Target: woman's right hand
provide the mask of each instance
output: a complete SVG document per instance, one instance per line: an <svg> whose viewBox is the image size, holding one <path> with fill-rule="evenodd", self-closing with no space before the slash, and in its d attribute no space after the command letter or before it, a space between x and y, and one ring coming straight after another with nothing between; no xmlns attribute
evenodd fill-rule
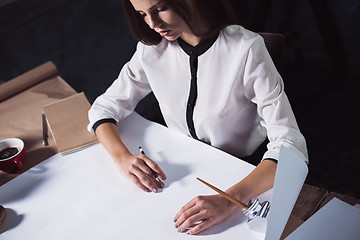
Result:
<svg viewBox="0 0 360 240"><path fill-rule="evenodd" d="M165 180L166 176L159 166L153 161L144 154L136 155L132 155L128 150L121 140L119 134L118 129L116 124L110 123L103 123L96 128L96 135L100 142L112 158L122 174L129 178L133 182L144 191L149 192L158 192L158 189L164 187L164 183L160 179ZM159 176L156 178L153 173L152 170Z"/></svg>
<svg viewBox="0 0 360 240"><path fill-rule="evenodd" d="M131 180L134 183L145 192L152 192L157 193L159 188L163 188L165 185L162 180L166 180L166 176L159 166L152 160L143 154L137 155L131 155L130 153L126 156L122 156L122 159L114 159L121 173Z"/></svg>

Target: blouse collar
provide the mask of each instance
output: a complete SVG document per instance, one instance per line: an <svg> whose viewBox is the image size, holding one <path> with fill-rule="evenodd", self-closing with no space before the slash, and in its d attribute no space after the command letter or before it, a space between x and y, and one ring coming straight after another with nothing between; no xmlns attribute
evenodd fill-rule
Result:
<svg viewBox="0 0 360 240"><path fill-rule="evenodd" d="M196 54L196 56L199 56L206 52L214 43L218 37L218 35L215 36L210 38L207 38L200 41L200 43L195 46L192 46L183 40L179 37L178 40L178 42L180 46L186 54L190 55L188 56Z"/></svg>

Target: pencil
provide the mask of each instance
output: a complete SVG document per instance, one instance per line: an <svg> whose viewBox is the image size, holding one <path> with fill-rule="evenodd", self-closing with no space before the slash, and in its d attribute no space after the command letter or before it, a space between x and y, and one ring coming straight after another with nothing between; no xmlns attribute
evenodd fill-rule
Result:
<svg viewBox="0 0 360 240"><path fill-rule="evenodd" d="M230 195L226 193L212 185L197 177L197 180L201 181L203 183L221 195L234 203L245 209L248 209L249 207L247 205L240 201L236 199Z"/></svg>
<svg viewBox="0 0 360 240"><path fill-rule="evenodd" d="M44 146L48 146L48 141L47 128L47 124L45 114L42 114L42 132L43 130L42 135L43 133L42 143Z"/></svg>
<svg viewBox="0 0 360 240"><path fill-rule="evenodd" d="M155 179L158 180L158 175L153 169L148 166L151 170L153 175L154 175ZM139 148L140 153L145 155L145 153L141 146Z"/></svg>

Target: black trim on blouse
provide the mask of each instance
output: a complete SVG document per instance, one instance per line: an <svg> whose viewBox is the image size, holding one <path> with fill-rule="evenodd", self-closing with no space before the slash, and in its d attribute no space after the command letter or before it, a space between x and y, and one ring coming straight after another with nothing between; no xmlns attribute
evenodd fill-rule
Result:
<svg viewBox="0 0 360 240"><path fill-rule="evenodd" d="M192 46L187 43L180 38L178 38L178 42L180 46L186 54L190 57L189 59L191 76L191 80L189 96L187 105L186 114L186 120L189 132L191 136L195 139L199 140L196 133L193 120L194 107L195 107L198 92L197 85L197 77L198 61L198 57L204 53L213 45L216 40L218 36L202 40L198 45Z"/></svg>
<svg viewBox="0 0 360 240"><path fill-rule="evenodd" d="M104 123L112 123L116 125L116 121L114 119L110 118L105 118L107 119L101 119L95 122L92 128L94 131L95 133L97 128L97 127Z"/></svg>
<svg viewBox="0 0 360 240"><path fill-rule="evenodd" d="M277 164L278 164L278 160L271 158L266 158L263 160L268 160L272 161Z"/></svg>

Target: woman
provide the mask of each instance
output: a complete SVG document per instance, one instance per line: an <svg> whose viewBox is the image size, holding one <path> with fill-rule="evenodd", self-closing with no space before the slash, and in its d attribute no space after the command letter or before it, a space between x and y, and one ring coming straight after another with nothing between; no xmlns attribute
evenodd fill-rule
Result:
<svg viewBox="0 0 360 240"><path fill-rule="evenodd" d="M119 76L103 95L97 98L89 112L89 130L93 129L101 143L108 152L122 173L134 182L138 187L147 192L156 192L165 185L161 180L157 181L152 174L152 169L165 181L166 175L156 163L144 155L132 155L123 144L118 134L116 123L131 113L141 98L153 91L158 101L167 126L241 158L252 154L264 141L267 137L269 141L268 148L257 167L245 178L225 191L244 203L274 186L273 185L280 145L284 145L307 159L305 139L300 132L283 88L283 83L272 62L261 37L237 25L232 25L220 0L123 0L132 35L139 41L134 57L122 68ZM219 195L196 197L179 210L175 217L175 223L180 231L195 234L227 218L236 210L237 206Z"/></svg>

